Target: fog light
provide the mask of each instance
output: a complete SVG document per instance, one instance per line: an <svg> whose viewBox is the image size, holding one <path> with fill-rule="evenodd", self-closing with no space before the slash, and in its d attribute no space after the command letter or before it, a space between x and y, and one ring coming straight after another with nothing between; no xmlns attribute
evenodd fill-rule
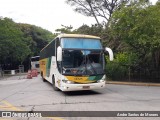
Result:
<svg viewBox="0 0 160 120"><path fill-rule="evenodd" d="M62 80L62 82L67 83L67 80Z"/></svg>

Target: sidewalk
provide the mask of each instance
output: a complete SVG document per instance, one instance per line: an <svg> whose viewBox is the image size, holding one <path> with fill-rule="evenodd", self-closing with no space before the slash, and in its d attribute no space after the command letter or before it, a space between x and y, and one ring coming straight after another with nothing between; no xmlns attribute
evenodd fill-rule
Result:
<svg viewBox="0 0 160 120"><path fill-rule="evenodd" d="M160 87L160 83L150 83L136 82L130 82L116 81L106 81L106 84L113 84L122 85L126 85L139 86L153 86Z"/></svg>

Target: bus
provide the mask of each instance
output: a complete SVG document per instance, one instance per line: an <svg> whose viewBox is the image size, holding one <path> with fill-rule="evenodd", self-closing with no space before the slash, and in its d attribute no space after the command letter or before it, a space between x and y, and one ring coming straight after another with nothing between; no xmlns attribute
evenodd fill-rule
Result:
<svg viewBox="0 0 160 120"><path fill-rule="evenodd" d="M31 68L32 70L35 69L38 71L36 72L40 72L39 61L40 56L34 56L30 58L31 64Z"/></svg>
<svg viewBox="0 0 160 120"><path fill-rule="evenodd" d="M113 58L113 53L111 49L107 47L103 49L100 37L88 35L76 34L60 34L40 51L40 71L43 81L47 81L51 83L53 87L54 90L69 91L86 90L101 89L105 87L106 76L105 73L105 58L104 53L107 52L109 53L109 57L112 62Z"/></svg>

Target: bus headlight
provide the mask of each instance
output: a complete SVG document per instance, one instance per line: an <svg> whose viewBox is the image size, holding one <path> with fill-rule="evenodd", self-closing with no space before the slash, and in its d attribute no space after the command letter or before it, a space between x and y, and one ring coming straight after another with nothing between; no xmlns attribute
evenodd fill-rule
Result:
<svg viewBox="0 0 160 120"><path fill-rule="evenodd" d="M104 80L98 80L97 83L99 83L106 82Z"/></svg>
<svg viewBox="0 0 160 120"><path fill-rule="evenodd" d="M74 84L74 82L73 81L65 80L61 80L65 83L70 84Z"/></svg>
<svg viewBox="0 0 160 120"><path fill-rule="evenodd" d="M67 81L68 84L74 84L74 82L72 81Z"/></svg>

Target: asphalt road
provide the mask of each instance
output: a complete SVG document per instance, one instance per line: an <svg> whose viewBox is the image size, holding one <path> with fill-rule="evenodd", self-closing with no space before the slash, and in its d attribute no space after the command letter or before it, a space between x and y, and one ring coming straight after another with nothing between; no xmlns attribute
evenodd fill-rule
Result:
<svg viewBox="0 0 160 120"><path fill-rule="evenodd" d="M25 76L14 76L9 78L0 80L0 111L160 111L160 87L135 86L107 84L105 89L88 91L63 92L59 91L54 91L50 83L46 82L43 82L40 76L32 79L25 79ZM159 120L160 117L99 117L82 117L61 117L41 118L47 120L84 120L82 119L89 120L97 120L101 119L118 120ZM0 118L0 120L21 120L22 118ZM23 118L25 120L37 120L40 118ZM97 113L92 113L95 114Z"/></svg>

